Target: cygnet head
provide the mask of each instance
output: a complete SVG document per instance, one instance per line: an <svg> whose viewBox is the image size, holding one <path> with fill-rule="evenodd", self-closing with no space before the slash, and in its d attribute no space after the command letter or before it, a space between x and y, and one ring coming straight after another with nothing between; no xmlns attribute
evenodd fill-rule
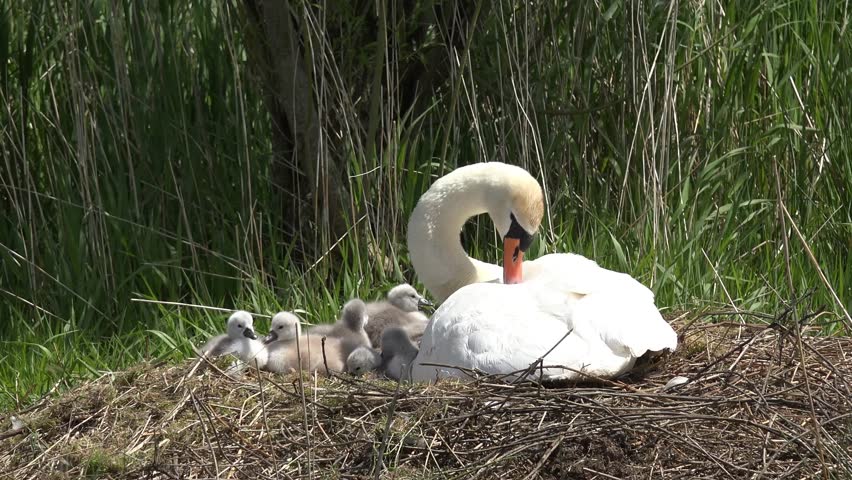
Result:
<svg viewBox="0 0 852 480"><path fill-rule="evenodd" d="M389 358L398 355L410 355L416 352L417 348L413 344L408 335L402 328L396 327L389 327L384 330L382 334L382 357Z"/></svg>
<svg viewBox="0 0 852 480"><path fill-rule="evenodd" d="M342 310L342 323L351 330L357 332L363 330L368 321L368 317L366 305L362 300L356 298L349 301L345 304Z"/></svg>
<svg viewBox="0 0 852 480"><path fill-rule="evenodd" d="M380 360L377 353L369 347L361 346L352 351L346 361L346 371L355 375L362 375L377 368L380 364Z"/></svg>
<svg viewBox="0 0 852 480"><path fill-rule="evenodd" d="M257 337L253 327L253 318L247 311L237 311L230 316L227 323L227 336L233 339L247 338L252 339L256 339Z"/></svg>
<svg viewBox="0 0 852 480"><path fill-rule="evenodd" d="M298 316L290 312L281 311L274 315L271 322L269 334L264 338L264 343L269 343L277 341L292 341L301 334L301 322Z"/></svg>
<svg viewBox="0 0 852 480"><path fill-rule="evenodd" d="M422 307L434 307L433 303L418 293L411 285L404 283L393 288L387 293L388 302L403 311L408 312L416 312Z"/></svg>

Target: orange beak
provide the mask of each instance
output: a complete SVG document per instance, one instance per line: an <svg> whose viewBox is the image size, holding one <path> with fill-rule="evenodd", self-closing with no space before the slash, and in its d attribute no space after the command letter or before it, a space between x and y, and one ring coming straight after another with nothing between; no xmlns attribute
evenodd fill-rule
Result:
<svg viewBox="0 0 852 480"><path fill-rule="evenodd" d="M520 248L520 240L506 237L504 240L503 284L512 284L519 283L523 280L522 268L523 252Z"/></svg>

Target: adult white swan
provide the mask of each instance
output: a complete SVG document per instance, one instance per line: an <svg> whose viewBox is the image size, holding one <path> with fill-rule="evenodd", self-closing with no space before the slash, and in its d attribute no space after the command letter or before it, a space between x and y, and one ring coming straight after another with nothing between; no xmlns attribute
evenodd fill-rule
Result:
<svg viewBox="0 0 852 480"><path fill-rule="evenodd" d="M677 348L677 335L661 316L655 305L652 292L630 276L601 268L593 261L575 254L550 254L533 261L523 262L523 256L540 224L544 208L541 188L536 180L522 168L495 162L461 167L436 181L420 199L409 221L408 242L411 260L418 276L430 292L443 303L432 317L426 329L412 371L413 380L426 381L444 377L466 377L458 367L496 374L506 374L526 369L544 355L543 364L549 368L535 370L546 378L579 378L584 373L601 377L614 377L630 369L644 352ZM469 258L460 243L459 232L469 217L488 213L504 243L504 268Z"/></svg>

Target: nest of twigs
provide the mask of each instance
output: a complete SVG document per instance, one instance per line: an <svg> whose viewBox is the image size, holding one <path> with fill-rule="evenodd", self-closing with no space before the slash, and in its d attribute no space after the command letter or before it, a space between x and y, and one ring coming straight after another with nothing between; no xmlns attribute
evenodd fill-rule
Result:
<svg viewBox="0 0 852 480"><path fill-rule="evenodd" d="M28 479L87 475L111 478L226 478L367 477L398 478L446 477L591 479L596 478L848 478L852 473L852 338L822 337L772 324L749 325L739 321L708 324L681 319L675 322L682 341L677 353L652 360L625 379L556 386L498 382L486 377L468 383L442 382L435 385L401 385L377 379L318 378L251 373L236 381L212 367L199 376L197 359L169 366L141 365L127 372L108 375L18 413L13 429L0 434L0 476ZM666 385L676 375L689 381L666 389Z"/></svg>

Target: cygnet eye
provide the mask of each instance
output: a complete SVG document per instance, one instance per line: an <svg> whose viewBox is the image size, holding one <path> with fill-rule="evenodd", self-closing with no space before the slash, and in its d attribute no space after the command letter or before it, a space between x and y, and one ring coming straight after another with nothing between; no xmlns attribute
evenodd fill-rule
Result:
<svg viewBox="0 0 852 480"><path fill-rule="evenodd" d="M242 324L238 324L238 328L243 328L243 325Z"/></svg>
<svg viewBox="0 0 852 480"><path fill-rule="evenodd" d="M278 328L276 329L281 329L285 326L282 325L280 325L276 327Z"/></svg>

